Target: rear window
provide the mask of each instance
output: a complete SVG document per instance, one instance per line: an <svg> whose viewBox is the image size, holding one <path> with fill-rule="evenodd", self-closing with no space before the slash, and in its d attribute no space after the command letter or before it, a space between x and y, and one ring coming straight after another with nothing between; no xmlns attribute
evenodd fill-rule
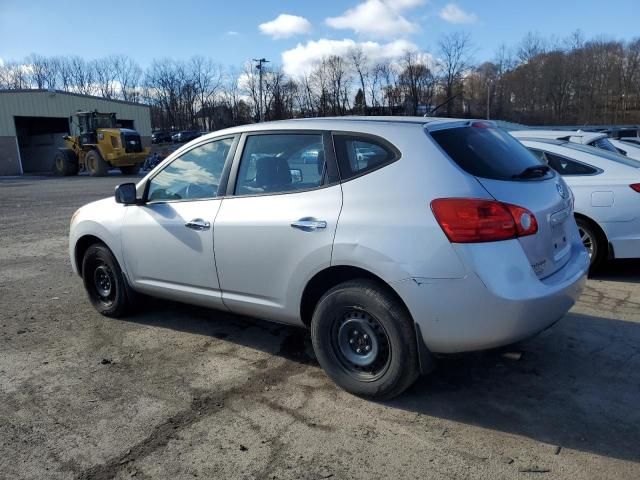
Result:
<svg viewBox="0 0 640 480"><path fill-rule="evenodd" d="M612 152L617 153L619 153L619 150L612 144L608 138L600 138L590 143L589 145L603 150Z"/></svg>
<svg viewBox="0 0 640 480"><path fill-rule="evenodd" d="M568 143L562 145L571 149L580 151L608 159L617 163L636 168L640 168L640 161L635 160L617 153L612 152L585 145L568 142Z"/></svg>
<svg viewBox="0 0 640 480"><path fill-rule="evenodd" d="M487 127L485 123L477 122L477 124L469 124L461 127L441 129L429 132L432 137L454 162L471 175L484 178L500 180L512 180L527 169L545 164L529 151L517 140L503 130L495 127ZM554 174L550 172L542 177L535 177L535 179L548 178Z"/></svg>

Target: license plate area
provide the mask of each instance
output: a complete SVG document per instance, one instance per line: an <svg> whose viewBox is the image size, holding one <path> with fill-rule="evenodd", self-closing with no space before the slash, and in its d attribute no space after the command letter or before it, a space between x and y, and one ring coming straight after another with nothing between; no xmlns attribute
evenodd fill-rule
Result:
<svg viewBox="0 0 640 480"><path fill-rule="evenodd" d="M566 209L552 215L550 219L551 239L553 246L553 257L556 262L562 259L570 251L570 244L568 240L566 225L570 215L570 211Z"/></svg>

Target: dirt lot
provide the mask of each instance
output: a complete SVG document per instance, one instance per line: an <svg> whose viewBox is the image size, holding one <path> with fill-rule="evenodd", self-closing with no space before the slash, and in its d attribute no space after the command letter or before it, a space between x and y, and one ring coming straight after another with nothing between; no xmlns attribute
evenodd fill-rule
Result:
<svg viewBox="0 0 640 480"><path fill-rule="evenodd" d="M157 478L351 479L404 478L640 478L640 262L621 262L610 266L603 276L591 280L579 303L558 325L520 346L521 360L508 360L498 352L467 355L440 361L439 368L394 402L377 403L361 400L341 391L327 379L315 361L305 331L162 301L149 301L142 312L120 321L103 318L92 309L66 255L69 218L78 206L110 194L123 177L115 175L101 180L88 177L0 180L0 478L58 479Z"/></svg>

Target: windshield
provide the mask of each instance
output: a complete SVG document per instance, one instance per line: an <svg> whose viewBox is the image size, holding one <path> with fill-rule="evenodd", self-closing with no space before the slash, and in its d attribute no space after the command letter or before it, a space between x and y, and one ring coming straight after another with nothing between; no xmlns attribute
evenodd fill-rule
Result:
<svg viewBox="0 0 640 480"><path fill-rule="evenodd" d="M604 150L616 153L619 153L619 150L610 142L608 138L602 138L598 139L590 143L591 146Z"/></svg>
<svg viewBox="0 0 640 480"><path fill-rule="evenodd" d="M605 158L615 162L636 168L640 168L640 162L629 158L618 153L616 149L615 152L592 147L592 146L579 144L571 142L568 142L562 145L569 148Z"/></svg>
<svg viewBox="0 0 640 480"><path fill-rule="evenodd" d="M553 176L553 172L544 168L546 164L542 162L519 142L505 131L499 128L488 126L487 122L474 122L458 127L435 130L429 132L437 143L457 165L473 176L495 180L534 179L549 178Z"/></svg>

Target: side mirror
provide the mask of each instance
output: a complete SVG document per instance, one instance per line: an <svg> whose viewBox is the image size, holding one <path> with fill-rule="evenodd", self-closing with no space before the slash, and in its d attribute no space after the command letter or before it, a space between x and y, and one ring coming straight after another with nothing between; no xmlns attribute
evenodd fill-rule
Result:
<svg viewBox="0 0 640 480"><path fill-rule="evenodd" d="M137 200L136 183L125 183L118 185L115 189L115 202L126 205L133 205L138 203Z"/></svg>
<svg viewBox="0 0 640 480"><path fill-rule="evenodd" d="M292 183L300 183L303 181L303 177L302 170L300 169L290 169L291 179L292 177Z"/></svg>

